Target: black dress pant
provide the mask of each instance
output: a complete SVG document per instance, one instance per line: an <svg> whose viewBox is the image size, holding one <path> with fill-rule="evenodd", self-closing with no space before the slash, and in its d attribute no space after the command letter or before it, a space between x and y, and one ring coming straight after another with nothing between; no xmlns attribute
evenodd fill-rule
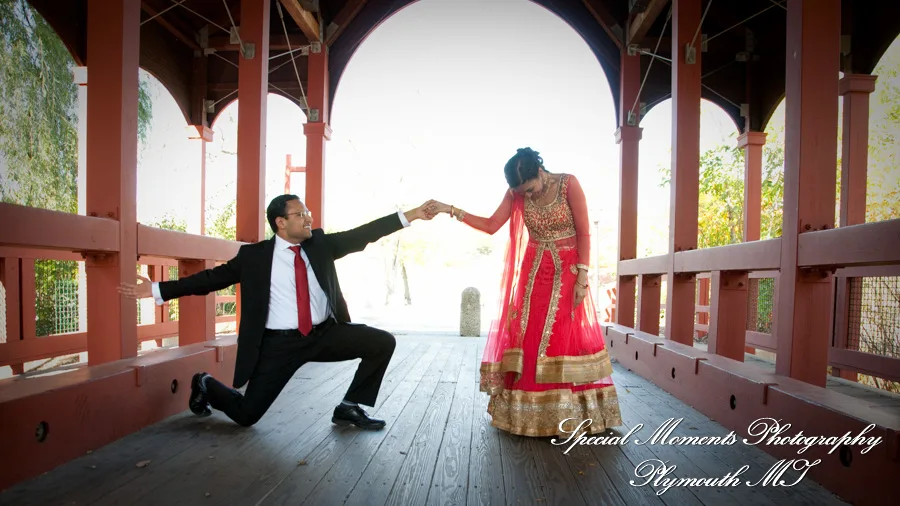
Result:
<svg viewBox="0 0 900 506"><path fill-rule="evenodd" d="M269 408L297 370L307 362L332 362L362 359L344 398L349 401L373 407L396 343L394 337L388 332L361 324L339 323L330 320L318 326L307 336L302 336L299 331L277 332L266 331L262 341L259 358L244 395L210 377L206 382L207 397L212 407L222 411L239 425L248 426L255 424Z"/></svg>

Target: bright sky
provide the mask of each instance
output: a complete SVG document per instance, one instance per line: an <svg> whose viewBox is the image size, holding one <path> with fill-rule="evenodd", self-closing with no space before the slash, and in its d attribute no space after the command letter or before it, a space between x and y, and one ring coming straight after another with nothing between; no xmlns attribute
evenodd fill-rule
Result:
<svg viewBox="0 0 900 506"><path fill-rule="evenodd" d="M395 14L371 34L354 55L339 84L331 120L333 135L326 152L325 199L325 228L347 229L401 208L408 209L432 197L479 215L491 215L507 187L501 168L518 147L529 146L541 152L548 170L577 175L589 200L590 221L600 221L593 252L614 263L618 206L618 157L614 104L604 72L588 46L570 26L546 9L527 0L421 0ZM154 122L147 148L142 151L139 178L138 220L148 224L168 213L187 221L190 231L199 232L199 146L184 137L185 122L170 96L157 85L154 100ZM669 190L660 188L659 167L670 165L671 107L669 101L659 104L644 118L640 157L640 202L641 254L665 253L668 224ZM287 100L271 94L268 103L267 172L267 200L282 192L285 154L292 153L295 165L305 162L304 114ZM232 102L213 126L216 141L208 147L207 204L213 215L235 196L236 161L235 152L237 104ZM459 248L459 255L467 255L476 240L502 250L503 232L489 238L448 219L437 219L403 232L403 240L423 240L435 247ZM736 126L720 108L704 100L701 121L701 152L732 140ZM494 272L486 291L494 290L498 275L489 264L466 275L455 273L448 301L459 300L457 288L480 281L486 273ZM355 269L370 269L386 255L376 250L363 259L346 261ZM291 191L303 197L303 176L296 177Z"/></svg>
<svg viewBox="0 0 900 506"><path fill-rule="evenodd" d="M593 53L574 30L548 10L527 0L422 0L400 11L371 34L354 56L340 81L331 121L334 134L326 155L326 226L343 228L391 210L395 204L413 205L430 198L442 199L483 215L493 211L506 188L501 168L517 147L530 146L540 151L549 170L575 174L585 187L591 206L591 219L614 227L617 209L618 149L614 141L615 117L613 101L605 76ZM154 120L151 136L141 154L139 219L151 222L169 213L187 220L191 229L199 229L199 146L185 138L184 120L171 97L158 83L154 83ZM658 167L670 163L671 126L670 101L656 106L642 122L641 177L641 216L653 221L668 208L668 191L658 187ZM300 110L281 97L270 95L268 111L267 164L267 199L281 192L285 153L290 153L299 165L305 160L304 116ZM237 158L223 151L236 151L237 102L232 102L213 126L216 140L207 148L207 203L215 210L233 198ZM736 127L718 106L703 101L701 152L727 141ZM369 206L356 205L374 187L378 192ZM303 194L303 176L295 177L292 191ZM150 198L165 193L166 199Z"/></svg>

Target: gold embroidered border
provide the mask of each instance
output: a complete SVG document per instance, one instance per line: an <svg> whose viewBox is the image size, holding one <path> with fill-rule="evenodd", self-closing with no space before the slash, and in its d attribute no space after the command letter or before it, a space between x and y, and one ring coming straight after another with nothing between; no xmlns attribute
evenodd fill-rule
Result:
<svg viewBox="0 0 900 506"><path fill-rule="evenodd" d="M503 351L503 356L500 362L482 363L480 367L480 391L485 392L491 395L495 395L501 392L505 389L505 374L511 372L516 375L514 381L516 381L521 377L523 366L523 350L520 348L511 348Z"/></svg>
<svg viewBox="0 0 900 506"><path fill-rule="evenodd" d="M528 321L530 314L530 301L538 268L541 261L545 245L541 244L537 249L529 274L523 301L523 308L520 323L521 333L518 337L518 345L522 346L522 341L526 332Z"/></svg>
<svg viewBox="0 0 900 506"><path fill-rule="evenodd" d="M545 238L530 238L530 242L536 244L551 243L555 242L576 237L575 233L567 230L563 232L558 236L551 237ZM567 247L567 249L571 249L575 247L574 244L573 246Z"/></svg>
<svg viewBox="0 0 900 506"><path fill-rule="evenodd" d="M613 371L608 351L605 349L592 355L578 356L562 356L550 357L538 356L534 380L538 383L565 383L588 384L611 376Z"/></svg>
<svg viewBox="0 0 900 506"><path fill-rule="evenodd" d="M517 435L536 437L560 436L566 439L569 434L565 431L574 431L583 421L591 419L590 425L581 429L593 434L603 432L608 428L623 425L617 396L614 385L575 392L568 389L560 389L541 392L513 391L507 390L497 395L492 395L487 409L492 418L492 426ZM571 418L564 424L561 431L559 423Z"/></svg>
<svg viewBox="0 0 900 506"><path fill-rule="evenodd" d="M559 300L561 296L562 274L561 259L556 249L555 243L549 243L548 247L554 266L554 274L550 305L546 316L545 323L541 339L538 356L545 357L556 318L556 314L558 309Z"/></svg>

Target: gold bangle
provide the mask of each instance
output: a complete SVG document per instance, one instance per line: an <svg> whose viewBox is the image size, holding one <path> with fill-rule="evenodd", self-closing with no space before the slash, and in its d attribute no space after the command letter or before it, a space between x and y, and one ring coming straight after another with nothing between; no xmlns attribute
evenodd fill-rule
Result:
<svg viewBox="0 0 900 506"><path fill-rule="evenodd" d="M589 271L589 267L587 265L583 264L577 264L575 265L576 269L584 270L585 271Z"/></svg>
<svg viewBox="0 0 900 506"><path fill-rule="evenodd" d="M588 284L586 283L583 285L582 285L576 281L575 284L575 285L580 287L583 288L587 289L588 288Z"/></svg>

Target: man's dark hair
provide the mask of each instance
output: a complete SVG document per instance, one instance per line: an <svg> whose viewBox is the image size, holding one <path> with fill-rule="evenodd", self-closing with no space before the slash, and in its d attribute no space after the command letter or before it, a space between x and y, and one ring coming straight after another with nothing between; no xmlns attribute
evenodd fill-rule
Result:
<svg viewBox="0 0 900 506"><path fill-rule="evenodd" d="M534 178L538 177L539 171L543 166L543 161L538 152L528 147L518 149L516 154L508 160L504 168L505 177L510 187L514 188Z"/></svg>
<svg viewBox="0 0 900 506"><path fill-rule="evenodd" d="M277 233L278 227L277 228L276 218L281 217L286 217L287 202L295 200L300 200L297 195L289 194L276 196L269 204L266 211L267 219L274 234Z"/></svg>

